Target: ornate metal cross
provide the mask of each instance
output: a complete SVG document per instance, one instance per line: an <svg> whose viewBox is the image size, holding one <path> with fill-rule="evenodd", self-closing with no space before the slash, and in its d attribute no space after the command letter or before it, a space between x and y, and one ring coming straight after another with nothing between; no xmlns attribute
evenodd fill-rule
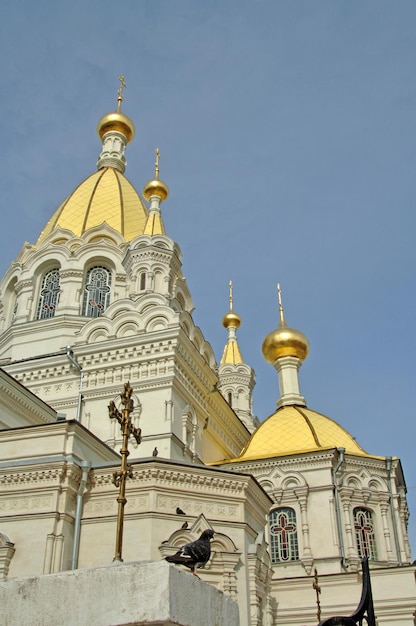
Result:
<svg viewBox="0 0 416 626"><path fill-rule="evenodd" d="M156 157L155 162L155 179L159 179L159 168L160 152L158 146L155 150Z"/></svg>
<svg viewBox="0 0 416 626"><path fill-rule="evenodd" d="M312 586L316 593L317 614L317 618L319 622L321 619L321 611L320 600L321 588L319 584L318 573L316 568L314 568L314 581Z"/></svg>
<svg viewBox="0 0 416 626"><path fill-rule="evenodd" d="M118 90L118 97L117 99L118 103L117 108L117 112L120 112L121 103L123 100L123 88L126 88L127 86L125 82L125 78L124 75L121 75L117 78L120 82L120 86Z"/></svg>
<svg viewBox="0 0 416 626"><path fill-rule="evenodd" d="M120 451L121 457L121 468L113 473L113 484L119 488L119 494L117 499L118 505L118 511L115 555L113 561L123 562L122 555L123 527L124 523L124 507L127 501L125 496L126 480L133 477L132 467L127 462L127 458L129 454L128 445L129 435L133 435L137 443L141 444L141 429L133 426L131 422L131 416L134 406L132 397L133 390L128 382L124 384L124 390L120 395L123 408L121 413L117 408L113 400L108 407L110 419L117 419L121 427L123 439L122 440L122 447Z"/></svg>

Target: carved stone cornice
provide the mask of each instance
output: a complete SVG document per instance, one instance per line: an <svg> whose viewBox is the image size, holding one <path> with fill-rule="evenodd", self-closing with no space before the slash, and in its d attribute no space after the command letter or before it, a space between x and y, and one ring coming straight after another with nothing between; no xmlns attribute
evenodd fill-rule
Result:
<svg viewBox="0 0 416 626"><path fill-rule="evenodd" d="M83 269L69 268L67 269L61 269L60 272L60 278L65 280L67 278L74 278L82 280L84 275L84 273Z"/></svg>
<svg viewBox="0 0 416 626"><path fill-rule="evenodd" d="M15 290L18 296L24 289L29 288L33 287L33 279L25 279L27 280L22 280L17 282L15 286Z"/></svg>
<svg viewBox="0 0 416 626"><path fill-rule="evenodd" d="M133 466L133 477L129 481L129 485L134 489L134 483L140 485L154 485L178 489L193 490L195 489L220 494L228 492L237 496L241 496L247 490L248 486L246 481L236 480L229 476L210 474L203 472L199 473L193 472L187 467L184 469L165 467L155 467L137 468L137 466ZM94 487L113 485L113 475L112 471L102 473L95 470L92 480Z"/></svg>
<svg viewBox="0 0 416 626"><path fill-rule="evenodd" d="M333 450L314 454L306 453L302 456L299 454L291 456L272 457L268 459L262 459L247 461L236 462L231 464L224 464L224 468L237 472L248 472L256 476L260 475L266 478L267 471L271 471L277 467L287 470L303 472L306 470L320 468L324 467L328 468L332 468Z"/></svg>
<svg viewBox="0 0 416 626"><path fill-rule="evenodd" d="M22 467L17 467L10 470L0 469L0 485L3 490L13 490L19 487L28 485L45 486L50 487L60 485L66 476L66 465L58 467L29 469L30 466Z"/></svg>
<svg viewBox="0 0 416 626"><path fill-rule="evenodd" d="M170 263L171 259L174 254L172 250L163 250L160 248L146 247L135 249L129 252L129 259L130 263L127 265L131 266L134 262L136 264L144 261L146 262L155 260L162 263L166 264Z"/></svg>

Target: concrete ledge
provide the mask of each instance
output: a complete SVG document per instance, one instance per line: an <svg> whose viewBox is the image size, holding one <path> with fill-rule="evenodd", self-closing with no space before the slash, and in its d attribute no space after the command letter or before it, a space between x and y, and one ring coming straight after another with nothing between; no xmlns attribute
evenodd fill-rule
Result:
<svg viewBox="0 0 416 626"><path fill-rule="evenodd" d="M134 562L33 577L0 581L1 623L5 626L111 626L138 626L147 624L173 626L239 626L238 604L210 584L205 583L188 573L162 561L158 562Z"/></svg>

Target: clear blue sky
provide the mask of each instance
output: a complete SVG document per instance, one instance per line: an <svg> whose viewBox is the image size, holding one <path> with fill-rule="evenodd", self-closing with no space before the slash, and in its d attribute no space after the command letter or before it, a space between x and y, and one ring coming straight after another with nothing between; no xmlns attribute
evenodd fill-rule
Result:
<svg viewBox="0 0 416 626"><path fill-rule="evenodd" d="M228 280L234 281L234 305L243 320L238 339L244 358L256 370L255 409L261 421L274 411L278 395L277 374L261 357L262 338L277 325L276 281L281 282L287 322L305 332L312 350L301 371L301 388L309 407L329 415L347 428L365 449L375 454L401 457L409 490L411 540L416 551L416 481L414 469L415 306L416 4L413 0L210 0L30 1L3 1L0 7L1 100L0 107L2 166L0 170L2 235L0 270L2 274L27 240L33 243L52 212L83 178L93 172L101 146L94 131L99 117L115 108L119 74L125 73L127 85L123 109L136 122L136 138L128 148L126 175L139 190L152 175L155 146L161 148L161 178L170 186L171 196L163 206L166 231L183 249L184 270L196 305L195 319L220 359L226 335L220 321L228 306Z"/></svg>

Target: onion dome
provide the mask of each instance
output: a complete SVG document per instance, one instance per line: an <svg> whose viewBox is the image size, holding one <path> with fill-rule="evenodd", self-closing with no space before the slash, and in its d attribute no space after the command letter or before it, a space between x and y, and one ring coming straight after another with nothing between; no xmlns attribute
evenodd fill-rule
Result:
<svg viewBox="0 0 416 626"><path fill-rule="evenodd" d="M241 324L241 317L233 311L231 310L223 317L222 322L223 326L227 329L230 327L239 328Z"/></svg>
<svg viewBox="0 0 416 626"><path fill-rule="evenodd" d="M107 132L113 131L120 132L126 137L128 143L134 138L135 132L134 122L126 115L118 111L105 114L99 121L97 125L97 132L101 140Z"/></svg>
<svg viewBox="0 0 416 626"><path fill-rule="evenodd" d="M302 332L287 326L284 317L284 313L281 298L281 294L280 285L278 284L280 322L279 327L267 335L263 342L262 349L263 355L267 362L274 364L279 358L291 356L296 357L301 361L305 360L309 352L309 343L306 337Z"/></svg>
<svg viewBox="0 0 416 626"><path fill-rule="evenodd" d="M237 342L236 331L241 324L241 317L233 311L232 280L229 283L229 311L223 318L222 323L228 332L228 337L226 345L225 345L220 365L231 364L236 365L244 362Z"/></svg>
<svg viewBox="0 0 416 626"><path fill-rule="evenodd" d="M98 124L97 129L98 134L102 142L102 149L97 162L97 170L106 167L112 167L124 173L126 165L126 160L124 155L127 144L133 139L135 132L134 125L128 116L121 112L121 103L123 99L123 87L126 87L124 76L119 76L120 86L118 91L117 106L116 111L109 113L102 117Z"/></svg>
<svg viewBox="0 0 416 626"><path fill-rule="evenodd" d="M135 132L135 127L133 121L128 116L121 112L121 103L123 99L123 90L126 86L124 75L119 77L120 84L117 101L118 101L117 110L103 116L98 123L97 128L97 132L101 140L102 140L105 134L109 132L118 132L124 135L128 143L134 138Z"/></svg>
<svg viewBox="0 0 416 626"><path fill-rule="evenodd" d="M164 201L168 196L169 190L167 185L161 181L157 179L153 179L146 184L143 189L143 195L148 202L152 196L158 196L160 199L160 201Z"/></svg>
<svg viewBox="0 0 416 626"><path fill-rule="evenodd" d="M163 182L159 180L159 165L160 153L159 148L156 148L155 174L154 179L145 184L143 190L143 194L146 200L150 202L149 213L144 232L144 234L152 236L157 235L166 235L162 218L160 205L167 197L169 193L168 186Z"/></svg>
<svg viewBox="0 0 416 626"><path fill-rule="evenodd" d="M262 348L263 355L267 362L273 364L277 359L288 356L297 357L302 361L306 359L309 351L309 343L305 335L301 332L295 329L280 325L277 329L268 334L263 343Z"/></svg>
<svg viewBox="0 0 416 626"><path fill-rule="evenodd" d="M161 203L163 201L169 196L169 190L167 185L159 179L159 165L160 153L158 148L156 148L155 175L154 179L146 183L143 189L143 195L148 202L154 196L158 197Z"/></svg>

